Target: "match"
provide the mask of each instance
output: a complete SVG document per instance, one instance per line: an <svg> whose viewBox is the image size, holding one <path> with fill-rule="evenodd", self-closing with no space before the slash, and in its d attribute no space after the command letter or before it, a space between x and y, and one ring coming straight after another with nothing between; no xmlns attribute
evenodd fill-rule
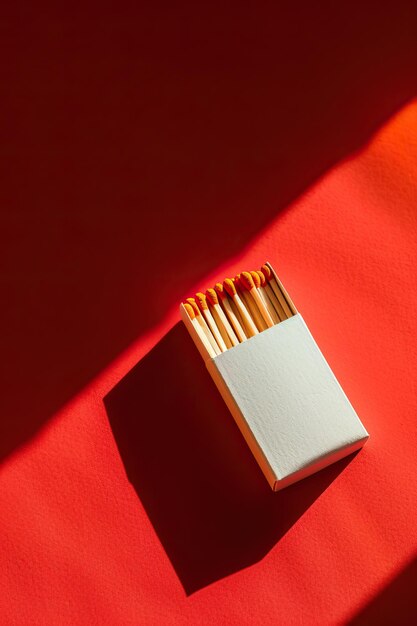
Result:
<svg viewBox="0 0 417 626"><path fill-rule="evenodd" d="M267 329L267 326L256 305L253 300L250 296L247 290L241 282L240 278L242 274L238 274L233 280L237 290L243 302L251 316L257 327L259 332L261 332Z"/></svg>
<svg viewBox="0 0 417 626"><path fill-rule="evenodd" d="M267 286L270 290L266 289L268 294L275 307L278 301L278 306L277 311L283 321L291 316L292 314L280 289L278 285L275 280L269 267L265 263L261 268L267 282ZM275 300L275 302L271 296L271 291Z"/></svg>
<svg viewBox="0 0 417 626"><path fill-rule="evenodd" d="M258 276L260 283L258 290L275 324L280 323L281 319L278 313L275 308L273 303L270 299L268 294L266 290L267 283L264 275L262 271L259 270L255 272L251 271L252 276L256 286L254 275Z"/></svg>
<svg viewBox="0 0 417 626"><path fill-rule="evenodd" d="M214 287L217 294L220 302L230 322L234 329L239 341L242 342L247 339L246 335L238 318L235 312L232 307L228 297L224 289L223 284L219 282Z"/></svg>
<svg viewBox="0 0 417 626"><path fill-rule="evenodd" d="M213 287L206 290L206 297L212 308L212 313L220 332L227 347L228 348L238 345L239 341L219 303L218 295Z"/></svg>
<svg viewBox="0 0 417 626"><path fill-rule="evenodd" d="M245 306L241 300L237 292L233 279L227 277L223 284L225 290L232 299L236 306L241 316L243 321L246 328L247 334L251 337L258 334L259 332L254 322L250 316Z"/></svg>
<svg viewBox="0 0 417 626"><path fill-rule="evenodd" d="M255 285L254 280L250 272L245 271L240 274L240 281L243 287L246 288L250 295L253 299L255 304L258 308L268 328L270 328L275 324L263 301ZM260 277L257 277L259 282L260 285Z"/></svg>
<svg viewBox="0 0 417 626"><path fill-rule="evenodd" d="M216 323L213 318L208 306L206 297L204 293L198 292L196 295L196 299L200 309L215 339L219 347L221 352L224 352L228 349L221 335Z"/></svg>
<svg viewBox="0 0 417 626"><path fill-rule="evenodd" d="M184 306L196 332L200 340L204 346L208 353L211 358L215 357L216 353L213 348L208 339L202 328L198 322L196 318L196 314L194 309L189 302L183 302Z"/></svg>
<svg viewBox="0 0 417 626"><path fill-rule="evenodd" d="M235 285L242 300L250 314L259 332L261 332L267 329L267 326L257 307L255 303L249 294L245 286L241 283L240 278L240 273L234 279Z"/></svg>
<svg viewBox="0 0 417 626"><path fill-rule="evenodd" d="M200 310L194 298L187 298L186 303L190 305L194 311L195 317L203 332L210 344L216 355L218 355L221 353L218 345L214 338L212 333L203 317L200 312Z"/></svg>

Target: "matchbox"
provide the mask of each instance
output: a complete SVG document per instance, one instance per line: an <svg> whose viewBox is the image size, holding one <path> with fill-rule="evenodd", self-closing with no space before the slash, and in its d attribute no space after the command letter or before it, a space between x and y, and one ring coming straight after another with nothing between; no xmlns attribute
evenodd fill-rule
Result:
<svg viewBox="0 0 417 626"><path fill-rule="evenodd" d="M275 492L313 473L361 448L369 436L313 338L307 326L270 264L267 264L285 302L287 314L285 319L214 356L201 339L201 334L192 322L187 308L182 304L180 308L182 318L206 364L207 368L271 487Z"/></svg>

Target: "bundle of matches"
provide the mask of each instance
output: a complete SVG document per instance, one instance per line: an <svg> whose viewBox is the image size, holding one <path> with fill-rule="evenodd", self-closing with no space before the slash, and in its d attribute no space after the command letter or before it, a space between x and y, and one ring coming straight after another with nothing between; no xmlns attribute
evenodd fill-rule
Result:
<svg viewBox="0 0 417 626"><path fill-rule="evenodd" d="M209 356L213 357L241 343L267 329L287 319L296 313L294 306L271 268L268 264L264 264L260 270L244 271L233 278L228 278L203 292L196 293L195 297L189 298L183 304L190 320L201 342Z"/></svg>

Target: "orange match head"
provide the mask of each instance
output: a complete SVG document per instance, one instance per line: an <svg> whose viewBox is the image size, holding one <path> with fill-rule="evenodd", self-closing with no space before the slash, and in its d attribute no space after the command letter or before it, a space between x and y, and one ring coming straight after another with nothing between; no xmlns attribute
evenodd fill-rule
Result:
<svg viewBox="0 0 417 626"><path fill-rule="evenodd" d="M240 282L244 288L245 288L249 291L255 287L253 279L250 272L245 271L241 273L240 278Z"/></svg>
<svg viewBox="0 0 417 626"><path fill-rule="evenodd" d="M224 288L222 283L218 282L219 283L216 283L214 288L216 291L217 295L220 300L222 300L226 297L224 292Z"/></svg>
<svg viewBox="0 0 417 626"><path fill-rule="evenodd" d="M193 308L190 303L186 302L182 304L183 305L187 312L191 320L195 318L195 313Z"/></svg>
<svg viewBox="0 0 417 626"><path fill-rule="evenodd" d="M257 274L260 280L261 286L264 287L266 283L266 281L264 273L258 269Z"/></svg>
<svg viewBox="0 0 417 626"><path fill-rule="evenodd" d="M241 284L240 278L241 276L242 275L238 274L232 279L236 290L242 290L243 288Z"/></svg>
<svg viewBox="0 0 417 626"><path fill-rule="evenodd" d="M226 278L223 283L224 288L227 293L232 297L233 297L237 294L236 287L233 280L234 279Z"/></svg>
<svg viewBox="0 0 417 626"><path fill-rule="evenodd" d="M255 287L258 288L261 286L261 280L257 272L255 271L251 271L250 273L252 277Z"/></svg>
<svg viewBox="0 0 417 626"><path fill-rule="evenodd" d="M197 292L196 295L196 299L199 306L201 310L207 310L208 308L207 302L205 294L201 292Z"/></svg>
<svg viewBox="0 0 417 626"><path fill-rule="evenodd" d="M192 308L194 312L195 316L201 315L197 304L194 298L187 298L186 301L186 303L190 305ZM185 307L185 304L184 305Z"/></svg>
<svg viewBox="0 0 417 626"><path fill-rule="evenodd" d="M270 281L272 277L272 273L269 267L265 264L263 266L262 264L261 270L264 275L266 281L268 282Z"/></svg>
<svg viewBox="0 0 417 626"><path fill-rule="evenodd" d="M218 304L218 297L216 292L215 289L211 288L210 288L206 290L206 296L209 303L213 305L213 306Z"/></svg>

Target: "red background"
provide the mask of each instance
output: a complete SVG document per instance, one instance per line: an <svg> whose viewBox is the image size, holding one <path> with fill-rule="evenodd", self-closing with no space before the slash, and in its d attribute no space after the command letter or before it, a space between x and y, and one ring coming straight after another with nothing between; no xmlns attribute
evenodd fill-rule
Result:
<svg viewBox="0 0 417 626"><path fill-rule="evenodd" d="M383 6L369 1L347 8L331 2L284 5L277 3L199 5L178 3L50 9L37 6L10 6L2 22L2 246L2 403L0 445L0 615L2 624L261 624L408 623L415 614L417 526L416 431L416 337L417 135L415 9L401 1ZM243 268L257 267L268 259L277 270L372 437L363 451L277 494L272 494L211 382L189 337L178 321L178 302L185 296Z"/></svg>

